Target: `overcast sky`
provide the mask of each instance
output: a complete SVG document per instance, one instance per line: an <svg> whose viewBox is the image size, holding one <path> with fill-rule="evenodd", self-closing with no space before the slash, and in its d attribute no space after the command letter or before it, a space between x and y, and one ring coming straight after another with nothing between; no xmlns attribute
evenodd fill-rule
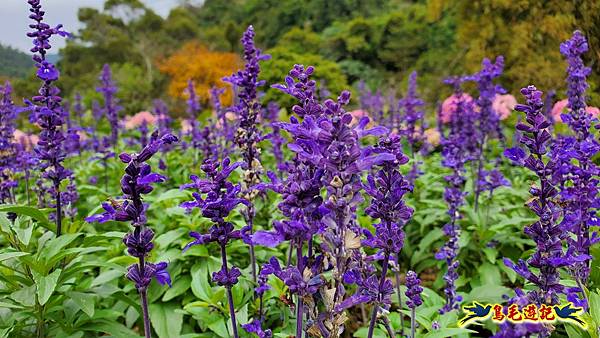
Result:
<svg viewBox="0 0 600 338"><path fill-rule="evenodd" d="M25 35L28 30L28 24L30 24L27 0L0 0L0 43L11 46L23 51L28 51L31 45L31 40ZM43 8L46 12L45 18L47 23L53 26L60 23L64 25L66 30L70 32L76 32L80 27L77 17L77 11L79 7L93 7L101 9L105 0L43 0L42 3ZM145 4L164 17L169 13L170 9L178 3L178 0L142 0ZM53 48L50 53L56 53L60 47L64 46L64 40L56 37L52 42Z"/></svg>

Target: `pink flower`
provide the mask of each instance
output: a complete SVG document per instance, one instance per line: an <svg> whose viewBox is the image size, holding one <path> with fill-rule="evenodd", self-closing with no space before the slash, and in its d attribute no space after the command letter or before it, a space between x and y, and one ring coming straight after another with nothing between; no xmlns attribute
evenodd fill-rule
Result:
<svg viewBox="0 0 600 338"><path fill-rule="evenodd" d="M192 128L191 120L187 119L185 119L181 121L181 130L184 134L185 133L191 132Z"/></svg>
<svg viewBox="0 0 600 338"><path fill-rule="evenodd" d="M157 118L151 113L147 111L142 111L126 119L125 124L125 128L128 129L133 129L139 127L144 121L149 125L150 125L154 124L157 120Z"/></svg>
<svg viewBox="0 0 600 338"><path fill-rule="evenodd" d="M17 129L15 129L13 135L14 139L26 149L24 150L30 151L37 143L39 139L40 138L36 135L31 135Z"/></svg>
<svg viewBox="0 0 600 338"><path fill-rule="evenodd" d="M598 118L600 115L600 109L596 107L592 107L588 106L587 108L586 106L586 112L587 112L594 118Z"/></svg>
<svg viewBox="0 0 600 338"><path fill-rule="evenodd" d="M424 131L424 135L428 143L433 146L438 146L440 143L441 135L437 128L429 128Z"/></svg>
<svg viewBox="0 0 600 338"><path fill-rule="evenodd" d="M230 122L233 121L237 120L238 117L236 113L232 112L226 112L225 115L225 119ZM220 129L218 130L223 129L223 122L220 118L216 120L215 127L215 128ZM213 117L215 117L217 116L216 112L213 112Z"/></svg>
<svg viewBox="0 0 600 338"><path fill-rule="evenodd" d="M88 139L88 136L86 132L82 130L78 130L76 133L79 135L80 141L84 141Z"/></svg>
<svg viewBox="0 0 600 338"><path fill-rule="evenodd" d="M237 120L238 117L237 116L234 112L227 112L225 115L226 119L230 121L234 121Z"/></svg>
<svg viewBox="0 0 600 338"><path fill-rule="evenodd" d="M496 95L492 105L493 110L498 114L500 120L504 120L509 117L517 103L515 97L509 94L504 95Z"/></svg>
<svg viewBox="0 0 600 338"><path fill-rule="evenodd" d="M551 115L555 123L556 122L562 122L561 115L567 106L568 102L566 98L555 103L551 111Z"/></svg>
<svg viewBox="0 0 600 338"><path fill-rule="evenodd" d="M555 103L551 111L551 115L555 123L562 123L561 113L562 114L567 112L568 101L566 98ZM600 115L600 109L596 107L591 107L586 107L586 112L594 118L598 118Z"/></svg>
<svg viewBox="0 0 600 338"><path fill-rule="evenodd" d="M471 96L465 93L464 93L459 97L454 94L447 98L443 101L441 110L440 114L440 118L442 123L446 123L450 122L452 116L456 111L458 102L462 100L469 102L472 102L473 100Z"/></svg>

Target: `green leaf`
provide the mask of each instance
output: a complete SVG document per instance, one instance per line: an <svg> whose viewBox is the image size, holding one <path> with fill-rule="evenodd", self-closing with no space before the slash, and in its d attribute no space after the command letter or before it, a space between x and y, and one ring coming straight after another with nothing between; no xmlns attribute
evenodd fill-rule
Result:
<svg viewBox="0 0 600 338"><path fill-rule="evenodd" d="M190 287L191 281L191 277L186 275L177 279L171 288L166 291L162 299L163 303L170 300L186 292Z"/></svg>
<svg viewBox="0 0 600 338"><path fill-rule="evenodd" d="M422 249L426 248L430 248L431 244L442 237L444 235L442 230L438 228L434 228L425 235L421 240L419 244L419 248Z"/></svg>
<svg viewBox="0 0 600 338"><path fill-rule="evenodd" d="M177 230L172 230L165 233L157 237L154 242L161 248L167 248L169 244L173 243L175 240L181 237L186 233L186 229L175 229Z"/></svg>
<svg viewBox="0 0 600 338"><path fill-rule="evenodd" d="M191 288L194 295L202 300L206 301L210 301L210 295L212 292L210 285L208 281L208 271L205 263L197 262L191 269L192 280L191 284Z"/></svg>
<svg viewBox="0 0 600 338"><path fill-rule="evenodd" d="M78 292L68 292L67 294L81 310L85 313L90 317L93 317L95 308L94 295L86 293Z"/></svg>
<svg viewBox="0 0 600 338"><path fill-rule="evenodd" d="M118 338L126 338L141 337L137 334L123 325L117 322L105 319L101 319L86 323L88 324L80 329L87 331L103 333L107 333L112 336Z"/></svg>
<svg viewBox="0 0 600 338"><path fill-rule="evenodd" d="M129 306L125 314L126 322L127 327L131 328L133 326L140 316L136 309L134 307L130 306Z"/></svg>
<svg viewBox="0 0 600 338"><path fill-rule="evenodd" d="M455 336L463 334L472 333L476 333L476 331L464 328L443 328L445 329L430 332L421 337L426 338L443 338Z"/></svg>
<svg viewBox="0 0 600 338"><path fill-rule="evenodd" d="M353 337L360 338L366 338L368 335L368 329L369 328L363 327L359 329L354 333ZM388 337L387 333L382 329L378 327L376 327L373 332L373 337L378 338L383 338Z"/></svg>
<svg viewBox="0 0 600 338"><path fill-rule="evenodd" d="M4 302L0 302L0 308L16 309L20 309L22 308L21 306L10 303Z"/></svg>
<svg viewBox="0 0 600 338"><path fill-rule="evenodd" d="M570 324L565 324L565 328L567 332L569 338L587 338L590 336L586 333L580 328Z"/></svg>
<svg viewBox="0 0 600 338"><path fill-rule="evenodd" d="M215 316L216 320L208 324L208 327L215 333L219 336L223 338L227 338L230 337L225 319L221 317Z"/></svg>
<svg viewBox="0 0 600 338"><path fill-rule="evenodd" d="M8 253L4 253L0 254L0 262L13 258L18 257L29 255L29 253L25 252L6 252Z"/></svg>
<svg viewBox="0 0 600 338"><path fill-rule="evenodd" d="M52 231L55 231L55 225L49 222L45 214L37 208L28 206L10 205L0 205L0 212L13 212L19 215L23 215L28 216L37 221L41 225Z"/></svg>
<svg viewBox="0 0 600 338"><path fill-rule="evenodd" d="M29 245L33 230L33 224L28 224L27 228L22 228L17 226L13 227L14 230L20 242L26 246Z"/></svg>
<svg viewBox="0 0 600 338"><path fill-rule="evenodd" d="M158 203L159 203L163 201L174 199L183 199L189 197L190 194L188 192L180 190L181 189L171 189L159 195L159 197L153 202Z"/></svg>
<svg viewBox="0 0 600 338"><path fill-rule="evenodd" d="M498 267L485 262L479 267L478 271L481 281L482 285L496 285L501 283L501 276L500 271Z"/></svg>
<svg viewBox="0 0 600 338"><path fill-rule="evenodd" d="M123 271L115 270L108 270L99 274L92 282L91 287L101 285L108 282L120 277L123 277L124 273Z"/></svg>
<svg viewBox="0 0 600 338"><path fill-rule="evenodd" d="M592 317L594 322L598 325L600 325L600 294L599 294L595 292L590 292L589 295L590 309L590 313Z"/></svg>
<svg viewBox="0 0 600 338"><path fill-rule="evenodd" d="M44 305L49 299L52 294L55 290L56 286L62 270L61 269L57 269L50 274L46 276L40 276L36 278L36 274L34 274L34 279L36 279L37 291L38 297L38 301L40 305Z"/></svg>
<svg viewBox="0 0 600 338"><path fill-rule="evenodd" d="M10 297L17 302L25 306L31 307L31 306L35 305L35 300L36 286L34 285L30 285L32 286L25 287L12 293Z"/></svg>
<svg viewBox="0 0 600 338"><path fill-rule="evenodd" d="M82 234L63 234L62 236L48 240L44 245L43 249L38 253L37 257L43 258L47 262L49 261L57 255L68 245L80 236Z"/></svg>
<svg viewBox="0 0 600 338"><path fill-rule="evenodd" d="M177 304L164 303L158 304L150 304L149 310L151 323L159 338L178 338L182 329L183 319L183 314L175 310L181 307Z"/></svg>
<svg viewBox="0 0 600 338"><path fill-rule="evenodd" d="M1 228L2 232L9 233L11 232L12 225L11 221L7 218L5 213L0 213L0 230Z"/></svg>
<svg viewBox="0 0 600 338"><path fill-rule="evenodd" d="M511 289L500 285L484 285L482 286L473 288L468 295L464 297L464 304L469 303L473 301L477 301L483 303L498 303L502 302L502 295L506 294L507 295L511 293Z"/></svg>
<svg viewBox="0 0 600 338"><path fill-rule="evenodd" d="M488 260L491 264L496 264L497 250L493 248L483 248L483 250L482 250Z"/></svg>

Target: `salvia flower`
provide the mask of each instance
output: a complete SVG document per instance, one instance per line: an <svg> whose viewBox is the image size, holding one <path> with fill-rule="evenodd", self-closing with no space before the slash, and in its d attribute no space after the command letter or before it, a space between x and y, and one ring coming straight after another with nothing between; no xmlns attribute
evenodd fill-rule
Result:
<svg viewBox="0 0 600 338"><path fill-rule="evenodd" d="M110 141L113 146L117 144L120 126L119 112L123 109L119 104L119 100L116 96L118 89L112 78L112 73L109 65L105 64L102 69L99 79L101 83L99 87L97 87L96 91L102 94L104 98L104 105L102 108L102 112L106 117L110 125L111 129Z"/></svg>
<svg viewBox="0 0 600 338"><path fill-rule="evenodd" d="M256 334L259 338L271 338L272 336L272 331L269 329L263 330L261 321L257 319L254 319L253 321L247 324L242 325L242 326L247 332Z"/></svg>
<svg viewBox="0 0 600 338"><path fill-rule="evenodd" d="M297 98L304 98L294 111L303 115L303 122L298 121L297 117L292 117L290 123L281 123L282 128L291 134L293 141L287 145L296 154L294 160L309 167L322 170L321 181L327 191L327 197L322 204L329 212L323 216L323 229L320 233L324 240L320 248L326 255L333 270L333 282L334 288L333 301L327 303L326 321L337 323L328 331L336 333L343 329L343 314L335 309L344 300L345 290L342 281L352 260L353 254L360 246L358 236L361 232L354 219L354 212L362 199L360 192L362 186L359 175L373 166L395 158L393 154L371 152L369 148L363 148L359 140L368 135L381 135L387 132L385 128L366 129L370 119L365 117L355 126L351 126L352 116L343 109L350 101L350 92L344 90L336 100L327 99L322 105L316 101L314 82L309 77L313 72L314 68L295 65L286 80L286 84L273 86ZM313 318L315 322L321 323L325 318Z"/></svg>
<svg viewBox="0 0 600 338"><path fill-rule="evenodd" d="M56 214L55 219L57 236L61 235L62 213L60 183L71 175L71 171L64 168L62 164L66 156L63 144L65 139L62 129L64 122L61 103L62 99L59 95L60 91L53 83L59 79L59 71L54 65L46 60L46 53L51 47L49 41L52 36L57 35L65 37L69 35L62 29L62 24L52 28L44 22L44 12L41 8L40 0L28 0L31 13L28 17L35 22L29 25L33 30L26 35L33 39L32 57L38 70L36 75L43 82L38 94L26 102L31 110L30 120L37 123L41 129L38 142L35 149L36 156L40 162L40 167L43 171L43 177L52 182L53 194L56 198Z"/></svg>
<svg viewBox="0 0 600 338"><path fill-rule="evenodd" d="M225 78L223 80L232 84L237 90L237 103L233 108L233 112L239 116L239 124L235 136L235 142L242 156L244 173L243 178L244 197L251 203L257 194L254 186L260 183L260 176L263 170L260 158L260 150L257 143L264 139L257 122L262 110L257 89L265 84L265 80L259 80L260 68L260 62L270 59L270 55L264 54L255 45L254 39L255 35L254 28L250 25L244 33L241 40L244 50L243 57L245 61L244 69ZM252 233L255 213L253 204L249 204L244 216L250 233ZM256 282L256 261L253 244L249 242L253 281Z"/></svg>
<svg viewBox="0 0 600 338"><path fill-rule="evenodd" d="M265 136L266 139L269 139L272 145L272 151L276 161L277 165L277 170L281 173L285 173L288 169L289 163L285 162L284 154L282 148L286 140L281 134L280 129L281 129L277 122L279 121L279 114L281 107L275 102L269 102L266 109L266 118L270 121L271 133Z"/></svg>
<svg viewBox="0 0 600 338"><path fill-rule="evenodd" d="M316 81L310 78L314 72L314 67L310 66L305 68L303 65L296 64L285 78L285 84L276 84L271 87L281 91L297 99L301 104L297 104L292 107L292 112L302 118L307 115L312 116L318 116L322 114L323 108L319 102L316 93Z"/></svg>
<svg viewBox="0 0 600 338"><path fill-rule="evenodd" d="M405 293L408 298L407 301L407 305L410 309L414 309L422 304L421 293L423 292L423 288L420 285L421 282L417 275L414 271L408 271L406 275L406 284L407 290Z"/></svg>
<svg viewBox="0 0 600 338"><path fill-rule="evenodd" d="M502 142L505 142L500 121L500 114L494 108L494 101L497 96L506 92L501 86L494 83L494 80L501 75L504 67L504 60L503 56L498 56L493 64L489 59L484 58L482 62L482 67L480 71L472 76L470 79L476 82L479 92L479 96L476 101L478 109L478 117L475 123L479 130L477 143L479 148L476 154L478 163L477 166L477 176L475 184L475 209L478 209L479 203L479 195L484 189L479 185L484 182L483 176L484 174L484 163L486 147L490 139L496 138Z"/></svg>
<svg viewBox="0 0 600 338"><path fill-rule="evenodd" d="M13 139L15 131L15 121L17 114L17 110L12 99L12 88L9 82L6 82L4 86L0 86L0 177L0 203L5 203L14 202L14 195L13 190L18 184L15 176L16 172L19 168L15 165L19 148Z"/></svg>
<svg viewBox="0 0 600 338"><path fill-rule="evenodd" d="M233 298L231 288L237 283L241 273L237 267L228 268L226 246L232 240L242 238L242 231L234 229L233 223L224 220L239 204L249 205L247 201L239 197L241 189L241 185L234 185L228 181L228 176L243 163L231 163L227 157L220 163L212 159L206 159L201 167L202 171L206 174L206 178L202 179L192 174L190 178L193 182L182 186L183 190L192 188L198 191L193 193L194 200L185 202L181 206L187 210L194 208L200 209L202 216L210 219L214 223L207 234L202 234L195 232L190 232L190 236L195 239L184 247L184 251L194 245L202 245L214 242L220 245L222 263L220 271L213 273L212 278L215 283L226 288L234 337L238 337Z"/></svg>
<svg viewBox="0 0 600 338"><path fill-rule="evenodd" d="M413 210L405 204L403 198L406 193L412 191L412 186L399 171L400 166L408 163L408 157L403 154L401 141L398 135L393 134L386 137L382 137L377 145L371 151L375 154L383 154L394 155L380 162L381 169L377 170L375 174L368 174L367 179L368 184L363 186L365 192L372 197L371 204L364 211L374 219L380 219L380 223L375 225L375 235L364 228L363 233L366 237L362 244L380 250L384 256L382 271L379 278L375 275L369 277L365 280L375 279L379 285L380 292L375 300L388 300L383 295L384 287L388 282L391 287L391 281L386 279L390 257L397 257L402 249L404 242L404 233L403 226L412 216ZM368 333L368 337L372 337L378 310L380 304L375 302ZM381 304L389 305L389 302Z"/></svg>
<svg viewBox="0 0 600 338"><path fill-rule="evenodd" d="M409 309L411 309L411 338L415 338L416 324L416 308L422 304L421 292L422 293L424 289L420 286L421 282L417 275L414 271L408 271L406 274L406 285L407 289L405 293L407 297L407 301L406 302Z"/></svg>
<svg viewBox="0 0 600 338"><path fill-rule="evenodd" d="M457 99L455 112L450 119L450 131L447 136L443 134L442 145L442 165L450 169L452 174L443 177L447 184L444 191L444 199L448 207L449 222L444 225L443 230L447 240L443 247L435 254L435 258L446 262L447 270L444 276L445 286L444 291L446 298L446 304L440 309L440 313L444 313L458 309L462 297L457 295L455 282L458 278L458 268L460 264L457 258L459 249L460 227L458 223L461 218L460 209L465 202L465 195L464 188L466 180L464 176L465 164L470 160L476 158L478 151L477 147L478 133L473 127L475 118L472 101L465 99ZM455 97L462 98L463 97L460 87L465 78L452 78L445 81L455 87Z"/></svg>
<svg viewBox="0 0 600 338"><path fill-rule="evenodd" d="M561 215L561 208L554 202L558 192L551 180L556 163L548 155L552 137L547 129L551 124L544 115L543 110L542 92L534 86L529 86L520 90L527 100L526 104L518 104L514 109L526 114L525 122L518 123L517 128L523 133L520 142L528 151L509 149L505 152L508 158L530 170L538 177L540 186L531 186L530 192L533 197L527 204L532 211L538 216L539 220L525 228L525 232L536 244L536 251L526 261L521 259L515 263L505 257L504 263L527 280L537 286L537 290L530 291L528 295L530 302L537 304L555 305L558 301L558 294L564 292L564 287L560 282L559 267L567 265L571 258L563 253L563 241L567 235L558 222Z"/></svg>
<svg viewBox="0 0 600 338"><path fill-rule="evenodd" d="M187 112L189 116L189 126L190 124L189 134L191 137L192 146L197 149L202 138L199 133L199 129L198 116L201 110L201 108L197 94L195 89L194 82L190 79L188 81L188 85L185 91L188 97L187 102Z"/></svg>
<svg viewBox="0 0 600 338"><path fill-rule="evenodd" d="M574 276L583 299L577 300L572 288L567 290L571 299L576 303L585 303L585 294L582 287L588 280L590 272L590 247L600 240L589 228L599 225L597 214L598 176L600 169L593 160L600 151L600 145L590 131L591 122L597 119L588 112L586 104L586 90L588 86L585 78L590 74L590 69L583 64L582 56L588 49L587 41L581 32L576 31L571 38L561 45L561 53L568 59L567 77L568 93L567 113L562 115L562 120L566 121L575 135L571 136L559 135L554 141L551 147L551 157L556 169L552 177L552 182L559 190L559 194L564 210L564 216L561 224L564 230L571 232L575 236L566 239L568 243L572 262L569 267L570 273Z"/></svg>
<svg viewBox="0 0 600 338"><path fill-rule="evenodd" d="M139 263L131 265L128 269L127 278L133 282L141 297L145 336L150 338L151 332L146 293L152 279L156 279L160 284L171 284L171 280L167 270L167 262L161 262L157 264L146 262L146 258L153 248L152 240L155 232L146 227L146 212L148 205L143 202L143 195L148 194L154 190L153 185L165 181L166 177L153 172L150 166L147 162L158 152L162 145L179 141L174 135L170 134L159 136L158 132L154 132L149 144L138 153L122 153L119 157L122 162L126 164L125 173L121 179L121 188L123 195L121 200L102 204L104 213L86 218L87 222L105 222L110 220L130 222L134 228L132 232L127 233L123 238L123 242L127 247L128 254L139 259Z"/></svg>
<svg viewBox="0 0 600 338"><path fill-rule="evenodd" d="M579 136L584 138L588 137L591 121L590 115L585 112L586 104L586 98L585 93L588 87L586 78L591 72L591 68L585 66L582 59L582 55L588 51L589 47L585 36L579 31L575 31L570 39L564 42L560 46L560 53L567 58L568 64L567 70L568 74L567 82L568 88L567 92L568 96L568 106L569 110L568 114L563 114L562 118L575 132Z"/></svg>
<svg viewBox="0 0 600 338"><path fill-rule="evenodd" d="M210 101L213 109L213 113L216 117L215 129L217 130L217 150L225 156L228 156L230 149L229 145L234 141L234 131L228 118L227 117L227 110L222 107L220 96L225 92L225 88L212 87L210 90Z"/></svg>

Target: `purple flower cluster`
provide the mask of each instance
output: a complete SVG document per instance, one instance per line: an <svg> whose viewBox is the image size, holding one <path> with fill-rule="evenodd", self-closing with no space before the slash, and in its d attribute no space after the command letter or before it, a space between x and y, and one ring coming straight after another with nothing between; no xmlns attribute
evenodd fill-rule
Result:
<svg viewBox="0 0 600 338"><path fill-rule="evenodd" d="M192 147L196 149L199 148L200 143L203 138L200 135L199 129L198 116L201 110L201 107L198 99L193 81L188 79L188 85L185 91L188 96L187 103L187 111L189 119L190 129L189 134L191 138Z"/></svg>
<svg viewBox="0 0 600 338"><path fill-rule="evenodd" d="M414 271L408 271L406 275L406 284L407 290L405 293L408 298L407 305L410 309L414 309L422 304L421 293L423 292L423 288L420 286L421 282L417 275Z"/></svg>
<svg viewBox="0 0 600 338"><path fill-rule="evenodd" d="M358 85L359 95L359 102L361 110L363 110L369 113L377 124L381 125L385 124L384 117L384 111L385 99L380 91L373 92L369 89L364 81L360 81Z"/></svg>
<svg viewBox="0 0 600 338"><path fill-rule="evenodd" d="M365 213L375 219L379 219L380 223L374 225L375 229L375 235L366 229L362 230L366 238L363 242L364 245L378 250L383 254L382 271L379 278L373 275L378 282L380 288L375 299L375 305L369 328L368 337L372 337L379 304L387 308L390 304L389 296L384 297L388 292L393 293L392 283L386 279L390 257L398 257L403 246L405 236L403 227L412 217L413 210L405 204L403 199L405 194L412 191L412 186L399 171L399 167L407 163L409 159L402 152L402 144L399 136L393 135L387 137L382 137L377 145L371 151L376 154L390 154L394 156L380 163L381 168L374 173L367 176L367 183L363 187L366 193L372 197L371 204L365 209Z"/></svg>
<svg viewBox="0 0 600 338"><path fill-rule="evenodd" d="M414 271L408 271L406 274L406 285L407 289L405 294L408 298L407 303L408 308L411 309L411 336L412 338L416 337L415 333L416 327L416 308L423 303L421 297L422 291L423 293L423 288L420 286L421 282L417 275Z"/></svg>
<svg viewBox="0 0 600 338"><path fill-rule="evenodd" d="M584 139L588 137L590 132L591 116L585 110L586 106L586 98L585 93L589 86L586 79L591 73L591 68L585 66L582 59L582 55L588 51L589 47L585 36L579 31L575 31L570 39L564 42L560 46L560 53L567 58L568 63L567 76L568 113L561 115L561 119L569 125L579 138Z"/></svg>
<svg viewBox="0 0 600 338"><path fill-rule="evenodd" d="M239 116L239 123L234 140L242 156L244 173L243 177L244 189L243 194L248 201L252 202L258 193L254 186L260 183L260 176L263 170L260 158L260 150L257 145L263 138L261 131L258 126L257 120L262 112L261 104L258 98L258 88L264 85L265 81L258 79L260 72L260 62L270 59L270 55L264 54L255 45L254 38L255 34L253 26L249 26L244 33L241 40L243 46L245 65L244 69L225 78L223 80L232 84L237 90L237 103L233 108L233 112ZM254 206L250 203L244 215L250 234L253 232L254 214ZM252 265L252 271L253 281L257 281L256 262L253 245L250 241L250 254Z"/></svg>
<svg viewBox="0 0 600 338"><path fill-rule="evenodd" d="M398 103L399 107L405 112L403 118L405 125L401 133L406 139L410 148L411 156L414 158L416 154L419 150L425 150L424 144L425 140L424 131L427 126L424 119L425 115L423 109L424 101L419 98L417 94L417 72L413 71L410 76L408 82L408 87L406 95ZM421 173L419 169L419 162L415 159L413 161L411 169L408 175L409 182L414 182Z"/></svg>
<svg viewBox="0 0 600 338"><path fill-rule="evenodd" d="M564 286L560 284L559 268L571 264L571 258L563 253L562 244L567 234L562 228L558 221L561 216L561 208L554 201L558 193L557 189L552 183L552 174L555 169L555 162L548 155L552 137L547 129L550 125L543 112L542 92L537 90L536 86L529 86L521 90L527 101L525 105L521 104L517 105L514 109L526 114L525 123L521 122L516 127L523 133L520 142L528 150L528 154L521 148L513 148L505 150L505 156L514 162L523 166L531 171L538 177L540 186L532 186L529 191L534 198L527 203L529 207L540 219L525 228L525 232L536 244L536 250L527 261L521 259L515 264L509 259L505 258L504 263L524 278L538 287L538 290L531 291L528 295L530 302L537 304L544 304L553 305L558 303L558 294L564 292ZM535 268L538 272L532 271L530 267Z"/></svg>
<svg viewBox="0 0 600 338"><path fill-rule="evenodd" d="M153 112L157 119L159 132L162 133L167 133L171 131L172 119L169 113L169 109L164 101L160 99L153 100Z"/></svg>
<svg viewBox="0 0 600 338"><path fill-rule="evenodd" d="M456 110L450 121L450 131L442 140L442 165L450 169L452 173L444 177L447 184L444 193L444 199L448 207L449 222L444 225L443 231L447 238L445 245L434 255L437 260L445 260L447 268L444 278L446 285L444 291L446 298L446 303L440 312L444 313L458 309L462 297L457 295L455 283L458 278L458 268L460 263L457 259L459 248L458 242L460 237L460 226L458 222L461 218L460 208L465 202L466 193L464 189L466 180L464 176L465 164L476 157L478 150L477 146L478 132L471 121L476 119L475 109L470 101L464 99L460 87L465 78L450 78L445 83L453 84L455 91L455 97L459 98L456 104Z"/></svg>
<svg viewBox="0 0 600 338"><path fill-rule="evenodd" d="M18 151L18 146L13 140L13 136L15 128L15 120L17 116L17 111L12 98L12 88L9 82L6 82L4 86L0 86L0 203L7 203L14 202L14 198L13 189L17 186L18 182L14 176L18 168L16 162Z"/></svg>
<svg viewBox="0 0 600 338"><path fill-rule="evenodd" d="M358 205L363 200L360 192L363 187L360 174L373 166L397 159L393 154L362 147L360 141L365 135L383 135L387 130L382 127L366 130L369 119L365 117L355 126L351 126L352 116L342 108L349 103L350 93L346 91L342 92L336 101L329 99L322 104L315 98L316 82L310 78L315 68L295 65L285 80L285 83L272 86L298 99L300 103L291 109L304 120L300 122L296 117L292 117L290 123L280 123L281 127L292 135L292 142L287 145L295 153L294 166L301 172L308 173L314 189L309 195L305 195L308 201L313 198L319 199L320 184L327 192L322 208L310 210L328 210L317 214L323 218L320 222L308 221L317 230L323 240L319 248L324 254L315 258L326 257L330 265L320 269L332 270L333 278L331 282L333 286L332 299L325 303L326 312L317 318L311 318L325 335L342 329L343 325L341 309L346 308L340 304L356 304L356 297L344 302L346 291L342 281L352 266L360 263L354 261L361 258L354 254L360 246L358 236L362 233L354 218ZM335 324L329 329L324 329L323 321ZM309 262L312 255L312 245L309 239Z"/></svg>
<svg viewBox="0 0 600 338"><path fill-rule="evenodd" d="M275 102L269 102L266 108L266 112L265 117L270 121L271 133L265 136L266 139L269 139L272 145L272 149L273 155L277 164L277 171L283 174L288 171L289 163L285 161L283 150L282 148L286 140L281 134L281 129L277 122L279 121L279 114L281 107Z"/></svg>
<svg viewBox="0 0 600 338"><path fill-rule="evenodd" d="M111 128L111 132L110 141L113 146L117 144L120 127L119 113L122 109L116 96L118 89L112 78L112 73L109 65L105 64L100 75L99 79L101 83L99 87L97 87L96 91L103 94L104 100L104 105L101 112L106 116Z"/></svg>
<svg viewBox="0 0 600 338"><path fill-rule="evenodd" d="M228 178L233 171L243 164L239 162L232 164L227 157L222 163L207 158L201 167L206 176L206 180L194 175L190 176L192 183L184 185L182 189L194 188L198 191L193 193L194 200L185 202L180 206L190 211L194 208L200 208L202 216L210 219L214 223L207 234L202 234L195 232L190 232L190 236L195 239L184 247L184 251L194 245L204 245L215 241L220 246L222 263L221 270L213 273L212 278L215 283L226 288L234 337L238 337L236 320L231 287L237 283L241 273L237 267L228 268L226 246L232 239L241 239L245 231L235 230L233 224L224 219L240 204L249 205L246 200L239 197L242 186L229 183Z"/></svg>
<svg viewBox="0 0 600 338"><path fill-rule="evenodd" d="M143 202L142 196L154 191L153 184L164 182L166 177L153 172L150 166L147 162L156 154L163 145L179 141L172 133L159 136L158 132L154 132L149 144L138 153L122 153L119 157L122 162L126 164L125 173L121 179L122 200L101 204L105 212L85 218L87 222L98 222L102 223L111 220L126 222L131 222L134 228L132 232L128 233L124 236L123 241L127 248L128 254L139 259L139 264L133 264L128 269L127 278L134 282L141 297L145 333L146 337L150 337L151 333L146 292L150 282L155 279L161 284L171 284L170 276L166 270L167 262L161 262L157 264L150 263L145 260L154 246L152 242L155 233L146 226L146 212L148 205Z"/></svg>
<svg viewBox="0 0 600 338"><path fill-rule="evenodd" d="M476 83L479 93L476 103L479 108L479 117L477 121L481 132L481 137L480 146L484 145L487 138L496 138L503 140L504 138L501 127L499 114L492 108L493 101L496 95L503 94L506 92L504 88L494 83L495 79L502 75L504 67L504 56L498 56L493 64L487 57L483 59L480 71L469 78Z"/></svg>
<svg viewBox="0 0 600 338"><path fill-rule="evenodd" d="M261 53L260 49L256 48L254 41L255 32L252 26L249 26L243 35L241 40L244 50L244 59L246 62L244 70L239 71L222 80L230 83L238 89L237 96L237 104L233 107L234 111L239 117L239 125L235 137L235 141L241 152L244 160L245 178L244 176L245 189L248 190L253 186L260 183L259 175L263 169L260 166L260 152L256 144L263 139L257 123L257 119L262 110L260 102L258 99L257 89L264 85L265 81L258 79L260 72L260 61L268 60L271 56Z"/></svg>
<svg viewBox="0 0 600 338"><path fill-rule="evenodd" d="M486 190L490 191L490 196L494 189L501 185L505 185L501 178L501 174L498 170L486 171L484 168L484 162L486 147L489 139L496 138L503 142L505 141L500 122L500 116L492 107L495 96L506 92L501 86L494 83L494 80L502 74L504 66L504 56L498 56L493 64L489 59L484 58L482 62L482 67L479 72L470 77L470 80L476 82L479 93L476 103L479 111L477 121L479 132L477 159L477 176L475 184L475 210L479 205L479 197L480 193ZM495 182L486 181L486 176L491 179L495 179ZM490 177L493 173L494 177Z"/></svg>
<svg viewBox="0 0 600 338"><path fill-rule="evenodd" d="M217 145L216 149L225 157L230 154L230 145L234 140L234 130L227 118L227 111L222 106L220 96L225 92L225 88L212 87L210 90L210 100L214 113L216 116L216 126L217 131L215 134L215 142Z"/></svg>
<svg viewBox="0 0 600 338"><path fill-rule="evenodd" d="M30 50L33 54L33 60L37 69L36 76L43 82L38 94L26 102L31 111L30 120L37 123L41 129L39 140L35 149L35 154L40 162L40 167L43 171L43 177L52 182L53 194L56 198L55 202L56 212L55 220L57 237L61 234L62 218L60 183L71 175L71 171L64 168L62 164L66 156L63 143L65 139L62 129L64 123L63 110L61 105L62 99L59 95L60 91L54 84L59 78L59 71L54 65L46 60L46 53L51 47L49 41L52 36L57 35L64 37L70 35L63 30L61 25L52 28L43 21L45 12L41 9L40 0L27 0L30 7L30 13L29 18L35 22L29 26L33 30L26 35L33 39L33 46Z"/></svg>
<svg viewBox="0 0 600 338"><path fill-rule="evenodd" d="M561 225L565 231L571 232L574 236L567 238L569 249L568 253L572 255L574 262L568 267L578 284L578 289L583 295L580 300L575 292L570 292L568 298L576 304L586 307L585 294L582 286L587 283L590 272L590 247L600 241L597 232L591 232L589 228L600 225L596 210L598 205L597 198L599 190L597 177L600 173L600 169L593 160L600 151L600 145L590 131L590 125L594 120L586 110L586 96L585 92L588 87L585 77L590 74L590 69L584 66L581 56L588 50L587 41L580 31L576 31L571 38L561 45L561 53L568 59L567 77L568 93L568 113L561 115L575 135L571 136L559 135L552 145L551 156L556 166L551 182L559 189L559 197L562 202L564 216Z"/></svg>

